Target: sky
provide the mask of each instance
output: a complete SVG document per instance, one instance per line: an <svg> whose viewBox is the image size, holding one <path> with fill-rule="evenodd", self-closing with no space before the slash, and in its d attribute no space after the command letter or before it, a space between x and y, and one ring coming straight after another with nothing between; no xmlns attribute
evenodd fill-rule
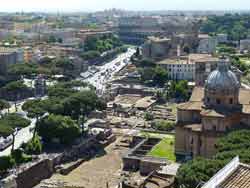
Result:
<svg viewBox="0 0 250 188"><path fill-rule="evenodd" d="M30 11L63 12L86 11L94 11L115 8L130 10L245 10L250 9L250 0L0 0L1 5L0 8L0 12Z"/></svg>

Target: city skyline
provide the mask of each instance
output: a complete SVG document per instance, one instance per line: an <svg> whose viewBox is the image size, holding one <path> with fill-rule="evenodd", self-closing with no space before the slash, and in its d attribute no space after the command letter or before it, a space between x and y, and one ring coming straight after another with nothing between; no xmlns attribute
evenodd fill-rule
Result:
<svg viewBox="0 0 250 188"><path fill-rule="evenodd" d="M2 3L0 10L2 12L16 12L23 11L28 12L32 11L51 12L65 12L88 11L97 11L114 8L139 11L139 10L146 11L153 10L151 11L162 10L246 10L246 7L250 7L250 1L242 0L235 0L231 1L223 0L219 1L213 0L208 1L190 0L188 2L184 0L177 0L173 1L167 0L139 0L135 1L129 0L94 0L90 1L84 0L61 0L60 3L58 1L42 0L37 1L27 0L9 0Z"/></svg>

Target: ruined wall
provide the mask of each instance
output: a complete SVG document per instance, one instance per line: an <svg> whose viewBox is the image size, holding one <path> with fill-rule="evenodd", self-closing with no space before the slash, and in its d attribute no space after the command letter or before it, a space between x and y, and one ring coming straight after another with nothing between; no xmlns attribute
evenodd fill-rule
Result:
<svg viewBox="0 0 250 188"><path fill-rule="evenodd" d="M17 188L31 188L36 185L43 179L49 178L52 175L53 171L53 164L51 160L47 159L44 160L26 170L19 174L18 175L16 179L17 184Z"/></svg>
<svg viewBox="0 0 250 188"><path fill-rule="evenodd" d="M153 159L151 160L141 160L140 165L140 173L143 175L147 175L160 168L160 166L163 166L167 164L161 161L154 161L157 159Z"/></svg>

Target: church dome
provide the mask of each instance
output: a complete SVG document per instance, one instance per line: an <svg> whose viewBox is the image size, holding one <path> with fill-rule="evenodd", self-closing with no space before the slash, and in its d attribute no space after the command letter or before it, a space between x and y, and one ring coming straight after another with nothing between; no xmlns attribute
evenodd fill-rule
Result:
<svg viewBox="0 0 250 188"><path fill-rule="evenodd" d="M231 71L229 70L229 66L227 61L223 59L219 62L216 70L210 73L207 80L205 84L205 92L204 101L206 106L209 107L213 106L220 107L224 107L226 106L232 108L236 107L239 103L239 95L240 83L237 78L235 74Z"/></svg>
<svg viewBox="0 0 250 188"><path fill-rule="evenodd" d="M227 62L224 60L218 64L218 68L209 75L205 85L205 89L208 90L216 92L220 92L226 94L231 91L233 92L238 90L240 86L240 84L236 76L233 72L229 70L229 66Z"/></svg>

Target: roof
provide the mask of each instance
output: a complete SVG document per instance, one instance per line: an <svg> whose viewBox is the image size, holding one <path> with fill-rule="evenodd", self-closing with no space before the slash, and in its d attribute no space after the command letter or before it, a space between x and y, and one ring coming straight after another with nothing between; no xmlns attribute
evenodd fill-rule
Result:
<svg viewBox="0 0 250 188"><path fill-rule="evenodd" d="M250 104L246 105L243 105L242 108L242 112L245 114L250 114Z"/></svg>
<svg viewBox="0 0 250 188"><path fill-rule="evenodd" d="M203 102L204 92L204 88L202 87L195 87L193 90L192 94L189 101L184 103L179 104L177 108L179 109L177 110L186 110L201 111L201 115L205 116L216 117L223 117L230 116L232 112L228 111L220 111L212 109L204 109L202 108L204 104ZM250 114L250 90L240 88L239 95L239 103L242 104L242 113L246 114Z"/></svg>
<svg viewBox="0 0 250 188"><path fill-rule="evenodd" d="M215 57L214 57L210 54L189 54L189 55L188 57L190 62L193 62L191 61L196 62L215 62L219 61L219 58Z"/></svg>
<svg viewBox="0 0 250 188"><path fill-rule="evenodd" d="M201 111L202 109L203 102L199 101L189 101L185 103L183 103L178 105L178 109L181 110L196 110Z"/></svg>
<svg viewBox="0 0 250 188"><path fill-rule="evenodd" d="M154 100L153 97L147 96L149 97L145 97L137 101L135 105L136 108L142 108L147 109L148 108L156 102L155 98Z"/></svg>
<svg viewBox="0 0 250 188"><path fill-rule="evenodd" d="M176 64L189 64L188 60L173 59L168 59L170 58L166 59L165 59L161 61L157 62L155 63L159 65Z"/></svg>
<svg viewBox="0 0 250 188"><path fill-rule="evenodd" d="M229 176L221 183L219 187L222 188L246 188L250 187L250 166L248 165L243 164L239 164L239 166L233 172L230 176Z"/></svg>
<svg viewBox="0 0 250 188"><path fill-rule="evenodd" d="M189 101L190 102L197 101L195 102L200 101L200 103L203 99L204 95L204 88L202 87L194 87L191 97ZM246 89L240 88L239 95L239 103L245 105L249 105L250 103L250 90Z"/></svg>
<svg viewBox="0 0 250 188"><path fill-rule="evenodd" d="M223 60L218 64L218 65L217 69L210 73L205 84L205 88L215 92L223 93L226 91L228 91L230 93L234 93L239 90L240 86L240 83L237 78L235 74L230 70L229 69L228 62Z"/></svg>
<svg viewBox="0 0 250 188"><path fill-rule="evenodd" d="M198 37L200 39L205 39L210 38L212 37L207 34L199 34Z"/></svg>
<svg viewBox="0 0 250 188"><path fill-rule="evenodd" d="M115 99L114 103L124 105L134 105L137 101L141 99L141 96L139 95L126 94L122 95L118 95Z"/></svg>
<svg viewBox="0 0 250 188"><path fill-rule="evenodd" d="M189 101L200 101L201 102L204 96L204 88L202 87L194 87L193 92L192 90L192 94Z"/></svg>
<svg viewBox="0 0 250 188"><path fill-rule="evenodd" d="M212 109L205 109L201 111L201 115L203 116L216 117L224 117L229 116L233 113L229 111L220 111Z"/></svg>
<svg viewBox="0 0 250 188"><path fill-rule="evenodd" d="M191 124L184 126L185 128L190 129L194 132L201 132L202 130L202 124Z"/></svg>

